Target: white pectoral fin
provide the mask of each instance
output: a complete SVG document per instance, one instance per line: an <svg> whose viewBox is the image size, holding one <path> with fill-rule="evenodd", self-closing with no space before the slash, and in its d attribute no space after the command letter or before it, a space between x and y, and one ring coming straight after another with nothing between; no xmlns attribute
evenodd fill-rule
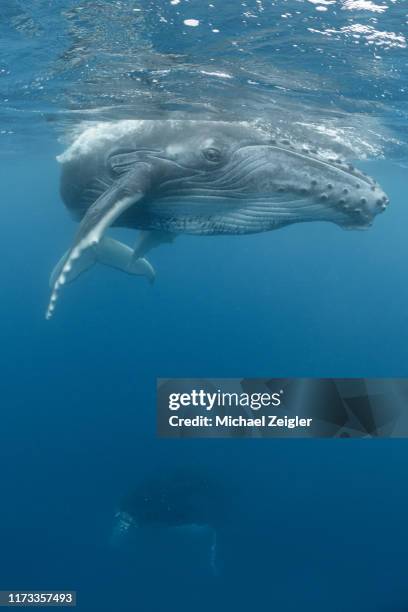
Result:
<svg viewBox="0 0 408 612"><path fill-rule="evenodd" d="M151 283L155 278L155 272L153 267L147 259L143 258L133 259L133 250L128 246L118 241L108 237L104 237L97 246L96 253L97 261L102 264L122 271L128 274L147 277Z"/></svg>
<svg viewBox="0 0 408 612"><path fill-rule="evenodd" d="M144 276L152 283L155 278L155 270L148 260L144 258L133 259L133 250L128 246L121 242L109 237L104 236L96 246L92 246L85 250L80 258L73 262L71 268L66 274L66 283L72 282L96 263L117 269L128 274L138 276ZM50 287L53 287L62 271L69 254L68 250L58 262L54 268L50 276Z"/></svg>
<svg viewBox="0 0 408 612"><path fill-rule="evenodd" d="M142 198L150 180L150 168L147 164L141 163L119 181L111 185L94 203L88 210L81 222L72 247L69 251L65 260L55 276L52 288L52 292L45 318L50 319L54 311L61 287L70 279L70 275L78 265L82 266L81 261L89 249L97 247L106 230L125 210L139 202Z"/></svg>
<svg viewBox="0 0 408 612"><path fill-rule="evenodd" d="M96 253L94 248L89 248L78 261L77 260L66 275L66 282L68 283L74 281L81 274L94 265L96 261ZM49 281L50 286L52 289L61 273L69 255L69 251L66 251L55 266L51 273Z"/></svg>

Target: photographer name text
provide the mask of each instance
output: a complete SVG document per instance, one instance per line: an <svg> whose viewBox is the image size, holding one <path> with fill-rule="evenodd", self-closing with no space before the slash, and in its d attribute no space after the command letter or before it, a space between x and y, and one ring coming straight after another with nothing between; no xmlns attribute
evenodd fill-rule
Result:
<svg viewBox="0 0 408 612"><path fill-rule="evenodd" d="M169 426L174 427L208 428L212 427L231 428L261 428L270 427L290 429L311 427L313 419L311 418L281 416L275 415L264 415L254 418L241 416L219 416L211 417L200 415L191 418L174 415L169 416Z"/></svg>

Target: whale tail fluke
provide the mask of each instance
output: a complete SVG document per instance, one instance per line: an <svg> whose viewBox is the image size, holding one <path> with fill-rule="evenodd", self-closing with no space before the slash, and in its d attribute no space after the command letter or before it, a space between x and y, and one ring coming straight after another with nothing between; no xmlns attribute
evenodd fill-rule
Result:
<svg viewBox="0 0 408 612"><path fill-rule="evenodd" d="M147 259L142 257L135 258L133 250L123 243L109 237L103 237L97 244L90 247L83 252L80 258L75 260L66 274L65 282L69 283L73 281L90 268L97 263L120 270L128 274L138 276L145 276L152 284L155 279L155 271L153 267ZM50 276L49 282L51 287L54 287L57 280L60 276L69 255L69 251L63 255L54 268Z"/></svg>

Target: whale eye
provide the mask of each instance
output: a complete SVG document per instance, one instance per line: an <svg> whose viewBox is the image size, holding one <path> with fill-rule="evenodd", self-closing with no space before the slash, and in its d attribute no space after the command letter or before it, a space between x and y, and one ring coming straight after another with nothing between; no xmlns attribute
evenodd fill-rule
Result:
<svg viewBox="0 0 408 612"><path fill-rule="evenodd" d="M213 147L210 147L203 150L203 154L205 158L209 161L214 163L220 161L222 156L220 150Z"/></svg>

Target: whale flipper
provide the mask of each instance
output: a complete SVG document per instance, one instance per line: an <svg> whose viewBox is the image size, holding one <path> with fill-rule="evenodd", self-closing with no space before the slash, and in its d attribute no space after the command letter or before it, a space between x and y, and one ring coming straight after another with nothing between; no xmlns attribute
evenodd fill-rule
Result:
<svg viewBox="0 0 408 612"><path fill-rule="evenodd" d="M153 267L147 259L143 258L133 258L133 250L123 243L109 237L103 237L98 244L87 249L79 259L74 261L70 270L66 275L66 283L72 282L84 272L97 263L120 270L130 275L143 276L147 277L150 282L153 282L155 278L155 272ZM68 250L61 258L56 265L53 270L50 277L50 286L53 287L65 264L69 255Z"/></svg>
<svg viewBox="0 0 408 612"><path fill-rule="evenodd" d="M106 266L118 269L129 274L139 276L146 276L152 283L155 278L155 270L148 260L142 257L135 258L133 250L128 246L118 241L108 237L104 237L97 246L97 261Z"/></svg>
<svg viewBox="0 0 408 612"><path fill-rule="evenodd" d="M97 246L107 228L128 208L138 203L142 199L151 178L149 164L140 162L135 169L114 183L90 206L81 222L72 247L68 253L66 259L53 283L51 296L46 314L47 319L51 319L61 286L66 283L74 265L81 259L89 248Z"/></svg>
<svg viewBox="0 0 408 612"><path fill-rule="evenodd" d="M67 273L66 278L67 283L71 282L77 278L81 274L87 270L95 264L96 260L94 249L88 249L84 255L71 269L69 273ZM66 251L56 264L51 273L49 280L50 288L53 288L58 278L62 271L63 267L67 260L70 251Z"/></svg>
<svg viewBox="0 0 408 612"><path fill-rule="evenodd" d="M156 230L143 230L138 234L138 239L135 245L133 255L133 259L136 260L139 258L144 257L145 254L158 246L162 244L171 243L175 240L176 234L168 232Z"/></svg>

